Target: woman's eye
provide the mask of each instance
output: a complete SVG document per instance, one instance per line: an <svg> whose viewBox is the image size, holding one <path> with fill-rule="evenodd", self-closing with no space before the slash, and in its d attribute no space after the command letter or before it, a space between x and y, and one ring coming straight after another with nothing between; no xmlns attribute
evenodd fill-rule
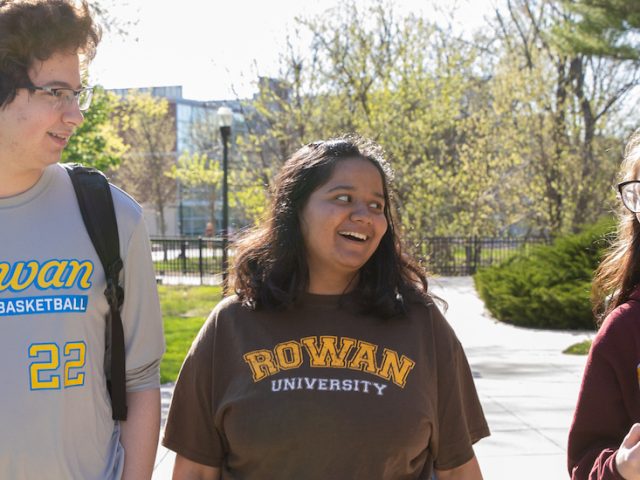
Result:
<svg viewBox="0 0 640 480"><path fill-rule="evenodd" d="M345 202L349 202L351 198L350 195L344 194L336 196L336 199Z"/></svg>
<svg viewBox="0 0 640 480"><path fill-rule="evenodd" d="M381 203L377 202L373 202L369 204L370 208L375 208L373 209L381 210L383 209L383 205Z"/></svg>

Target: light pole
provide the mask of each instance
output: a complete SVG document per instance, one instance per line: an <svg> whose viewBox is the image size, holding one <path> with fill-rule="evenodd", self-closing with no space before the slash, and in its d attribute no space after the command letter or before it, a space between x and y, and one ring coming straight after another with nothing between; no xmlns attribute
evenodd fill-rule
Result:
<svg viewBox="0 0 640 480"><path fill-rule="evenodd" d="M220 107L217 112L220 130L223 146L223 179L222 194L223 198L222 227L222 272L223 296L227 294L228 280L228 188L228 144L231 132L231 128L233 117L233 113L231 109L227 107Z"/></svg>

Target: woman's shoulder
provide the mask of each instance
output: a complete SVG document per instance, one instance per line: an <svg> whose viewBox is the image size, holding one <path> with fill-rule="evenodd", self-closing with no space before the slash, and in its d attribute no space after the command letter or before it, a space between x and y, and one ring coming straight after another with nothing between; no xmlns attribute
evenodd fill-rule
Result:
<svg viewBox="0 0 640 480"><path fill-rule="evenodd" d="M246 309L236 295L232 295L224 298L214 307L203 324L194 342L197 344L209 344L213 342L219 329L226 324L232 323L238 317L238 313L243 314Z"/></svg>
<svg viewBox="0 0 640 480"><path fill-rule="evenodd" d="M234 294L224 298L214 307L209 316L208 321L218 322L223 321L231 321L241 315L245 315L252 311L250 308L243 304L243 303L238 296Z"/></svg>
<svg viewBox="0 0 640 480"><path fill-rule="evenodd" d="M437 297L429 293L415 291L417 292L411 292L405 295L404 296L405 309L409 315L423 315L429 318L436 316L438 318L442 317L442 313L440 307L444 307L446 304Z"/></svg>
<svg viewBox="0 0 640 480"><path fill-rule="evenodd" d="M438 337L448 337L453 340L456 339L455 332L445 317L443 310L446 306L445 302L435 297L428 294L415 294L404 300L407 313L407 317L412 321L418 323Z"/></svg>
<svg viewBox="0 0 640 480"><path fill-rule="evenodd" d="M634 299L630 299L613 310L605 319L595 337L592 348L596 351L602 352L610 350L614 352L627 345L631 345L640 344L640 301Z"/></svg>
<svg viewBox="0 0 640 480"><path fill-rule="evenodd" d="M632 298L617 307L607 315L599 331L623 333L629 329L640 328L640 301Z"/></svg>

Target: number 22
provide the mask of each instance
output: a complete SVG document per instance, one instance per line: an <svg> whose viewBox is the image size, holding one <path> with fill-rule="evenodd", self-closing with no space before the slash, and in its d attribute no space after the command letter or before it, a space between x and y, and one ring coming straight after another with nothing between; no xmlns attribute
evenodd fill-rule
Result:
<svg viewBox="0 0 640 480"><path fill-rule="evenodd" d="M60 349L56 343L43 343L41 344L33 344L29 346L29 358L37 358L29 365L30 377L30 386L31 390L53 389L60 389L60 375L56 373L60 365ZM84 384L85 372L78 370L84 367L86 359L86 343L81 342L66 342L63 348L64 372L64 380L63 384L64 388L68 388L76 386L80 386Z"/></svg>

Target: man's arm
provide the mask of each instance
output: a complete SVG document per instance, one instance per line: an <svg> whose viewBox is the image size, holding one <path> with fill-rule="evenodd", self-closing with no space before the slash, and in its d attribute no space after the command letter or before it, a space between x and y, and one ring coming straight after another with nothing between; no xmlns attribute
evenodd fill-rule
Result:
<svg viewBox="0 0 640 480"><path fill-rule="evenodd" d="M121 443L125 451L125 462L122 480L151 479L157 449L160 426L160 392L159 387L138 392L127 392L128 415L127 420L120 423L121 431Z"/></svg>
<svg viewBox="0 0 640 480"><path fill-rule="evenodd" d="M478 462L475 456L466 463L453 469L447 470L436 470L436 476L438 480L482 480L482 476Z"/></svg>

